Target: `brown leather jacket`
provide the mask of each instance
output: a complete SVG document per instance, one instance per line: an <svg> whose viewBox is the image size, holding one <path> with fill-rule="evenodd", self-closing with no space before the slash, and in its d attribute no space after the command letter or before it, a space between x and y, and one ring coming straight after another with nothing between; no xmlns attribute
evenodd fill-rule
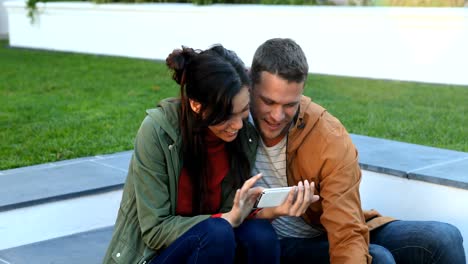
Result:
<svg viewBox="0 0 468 264"><path fill-rule="evenodd" d="M312 204L303 216L308 223L326 229L330 247L330 263L371 263L372 259L368 252L369 238L369 231L395 219L387 217L383 217L375 210L364 212L361 208L359 188L361 177L361 172L358 162L358 153L343 125L323 108L303 95L300 105L300 110L293 128L288 133L287 158L287 169L288 185L295 185L298 181L307 180L315 182L316 194L320 194L320 200Z"/></svg>

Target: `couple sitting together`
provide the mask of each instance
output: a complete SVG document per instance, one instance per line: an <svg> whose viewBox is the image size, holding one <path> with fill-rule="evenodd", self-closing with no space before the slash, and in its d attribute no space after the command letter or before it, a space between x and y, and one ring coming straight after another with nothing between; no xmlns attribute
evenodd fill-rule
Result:
<svg viewBox="0 0 468 264"><path fill-rule="evenodd" d="M279 38L266 41L256 51L249 72L235 53L218 45L204 51L200 51L185 47L173 51L166 59L167 67L173 71L173 78L180 86L180 98L162 100L157 108L149 110L138 131L112 239L105 257L104 263L333 263L420 263L465 264L465 258L462 237L458 229L450 224L432 221L405 221L381 216L377 211L362 211L359 191L361 172L358 162L358 153L343 125L322 107L303 94L308 74L308 63L300 46L292 40ZM275 207L255 208L255 203L264 188L282 187L293 186L282 204Z"/></svg>

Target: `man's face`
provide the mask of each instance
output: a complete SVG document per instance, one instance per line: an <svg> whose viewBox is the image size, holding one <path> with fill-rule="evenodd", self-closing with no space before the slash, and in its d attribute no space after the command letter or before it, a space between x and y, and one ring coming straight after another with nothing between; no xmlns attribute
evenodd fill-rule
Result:
<svg viewBox="0 0 468 264"><path fill-rule="evenodd" d="M251 112L256 125L261 135L264 142L267 146L274 146L284 138L287 134L293 119L298 110L301 96L303 91L304 82L299 83L295 82L289 82L276 75L266 72L262 72L259 84L253 84L253 88L251 94Z"/></svg>

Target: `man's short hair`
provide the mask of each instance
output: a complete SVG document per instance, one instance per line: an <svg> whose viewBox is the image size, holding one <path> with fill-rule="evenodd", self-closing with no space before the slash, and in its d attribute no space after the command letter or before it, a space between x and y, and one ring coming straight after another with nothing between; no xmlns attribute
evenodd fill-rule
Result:
<svg viewBox="0 0 468 264"><path fill-rule="evenodd" d="M307 79L308 71L308 65L306 57L300 46L294 41L288 38L274 38L269 40L268 40L258 47L254 55L250 71L253 84L259 83L261 71L265 71L277 75L290 82L296 82L298 83L303 82Z"/></svg>

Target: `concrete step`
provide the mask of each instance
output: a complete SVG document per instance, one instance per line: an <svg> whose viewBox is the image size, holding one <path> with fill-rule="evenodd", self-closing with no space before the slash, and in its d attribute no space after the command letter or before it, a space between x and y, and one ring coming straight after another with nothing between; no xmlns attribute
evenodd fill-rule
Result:
<svg viewBox="0 0 468 264"><path fill-rule="evenodd" d="M16 247L0 251L0 263L7 264L27 264L31 263L52 264L62 263L73 264L101 264L112 235L113 226L97 229L44 241Z"/></svg>

